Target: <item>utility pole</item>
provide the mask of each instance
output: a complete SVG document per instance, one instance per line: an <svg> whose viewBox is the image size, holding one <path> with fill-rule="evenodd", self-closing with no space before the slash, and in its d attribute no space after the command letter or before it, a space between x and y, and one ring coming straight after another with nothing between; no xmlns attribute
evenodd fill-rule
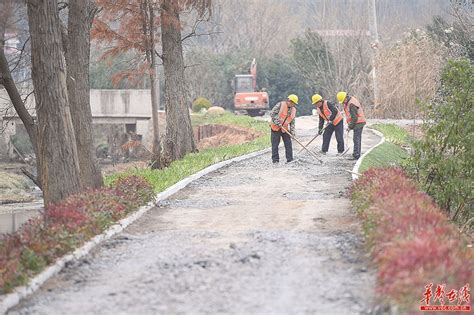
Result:
<svg viewBox="0 0 474 315"><path fill-rule="evenodd" d="M378 33L377 23L376 10L376 5L375 0L368 0L369 22L369 26L370 32L372 36L373 42L370 47L374 50L372 56L372 62L373 66L372 70L373 86L373 94L374 98L373 99L374 109L375 113L377 111L378 101L377 77L376 74L376 62L378 55L378 46L379 42Z"/></svg>

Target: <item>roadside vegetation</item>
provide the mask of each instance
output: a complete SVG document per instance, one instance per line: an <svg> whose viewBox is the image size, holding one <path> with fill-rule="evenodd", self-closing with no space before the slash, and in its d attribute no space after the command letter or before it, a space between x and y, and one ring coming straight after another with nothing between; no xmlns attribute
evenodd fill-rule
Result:
<svg viewBox="0 0 474 315"><path fill-rule="evenodd" d="M378 266L377 281L379 296L388 304L395 304L400 313L410 313L418 309L425 287L432 283L433 295L438 285L446 285L445 293L454 289L459 294L474 276L472 242L474 219L472 183L474 179L472 171L474 166L472 122L474 118L474 67L467 59L449 60L443 71L438 94L426 107L422 139L411 139L406 131L394 125L378 125L372 126L383 133L388 142L374 149L363 161L361 167L362 176L353 184L351 192L352 202L363 221L365 232L373 261ZM410 144L412 155L407 154L401 147ZM463 306L467 302L459 298L458 302ZM395 164L399 167L380 167ZM445 301L449 305L453 301Z"/></svg>
<svg viewBox="0 0 474 315"><path fill-rule="evenodd" d="M417 184L412 180L399 168L374 168L369 170L353 185L351 195L353 204L363 221L364 230L369 246L373 262L377 265L377 291L387 304L395 302L398 306L400 313L411 312L418 309L426 285L433 283L433 293L437 284L446 284L446 293L452 289L458 290L474 277L474 251L468 246L468 242L459 232L456 226L450 222L444 211L438 207L428 195L420 191Z"/></svg>
<svg viewBox="0 0 474 315"><path fill-rule="evenodd" d="M37 274L60 257L74 250L96 235L101 233L109 227L139 207L151 201L155 194L150 184L145 180L136 176L121 177L109 188L103 188L86 191L80 194L70 196L60 203L51 205L44 211L43 215L30 220L14 233L4 235L0 241L0 294L11 292L14 287L26 284L29 278Z"/></svg>
<svg viewBox="0 0 474 315"><path fill-rule="evenodd" d="M474 66L468 59L450 60L442 74L441 86L438 97L427 105L425 110L426 118L423 126L425 137L413 143L414 153L409 161L407 169L410 175L414 177L424 191L431 195L446 212L451 219L461 224L469 224L474 227L474 199L472 185L474 181L474 153L473 149L474 139L473 123L474 119Z"/></svg>
<svg viewBox="0 0 474 315"><path fill-rule="evenodd" d="M263 121L254 119L248 116L235 115L235 114L226 111L225 113L221 114L196 114L191 117L193 126L209 124L218 124L243 127L266 133L268 133L268 123Z"/></svg>
<svg viewBox="0 0 474 315"><path fill-rule="evenodd" d="M376 124L370 127L379 131L384 135L386 142L385 142L373 150L366 156L364 158L359 168L359 172L362 173L371 168L374 168L400 165L408 158L409 154L402 146L409 146L410 138L408 132L404 129L394 124Z"/></svg>
<svg viewBox="0 0 474 315"><path fill-rule="evenodd" d="M381 132L384 136L386 140L392 143L396 144L400 146L405 146L409 144L410 140L410 136L407 131L403 128L394 124L376 124L370 127Z"/></svg>
<svg viewBox="0 0 474 315"><path fill-rule="evenodd" d="M28 192L31 188L25 177L18 175L2 171L0 171L0 204L14 203L19 202L27 202L33 200L33 196Z"/></svg>

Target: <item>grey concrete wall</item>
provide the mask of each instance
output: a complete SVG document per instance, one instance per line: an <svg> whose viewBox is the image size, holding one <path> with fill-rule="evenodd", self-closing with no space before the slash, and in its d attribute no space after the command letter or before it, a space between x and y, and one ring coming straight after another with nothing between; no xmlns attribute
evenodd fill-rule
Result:
<svg viewBox="0 0 474 315"><path fill-rule="evenodd" d="M151 118L151 101L150 90L91 90L90 95L91 109L93 117L101 118L114 117L130 117ZM0 117L11 116L15 116L15 113L13 109L7 93L3 88L0 88ZM31 108L30 112L34 115L34 95L31 95L28 99L27 107Z"/></svg>
<svg viewBox="0 0 474 315"><path fill-rule="evenodd" d="M136 117L151 118L151 101L150 90L91 90L90 95L91 109L93 117Z"/></svg>

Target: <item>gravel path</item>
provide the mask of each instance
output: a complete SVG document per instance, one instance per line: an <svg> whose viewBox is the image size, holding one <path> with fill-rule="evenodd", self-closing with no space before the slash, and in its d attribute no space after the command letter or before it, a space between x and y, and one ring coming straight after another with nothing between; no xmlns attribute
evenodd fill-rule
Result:
<svg viewBox="0 0 474 315"><path fill-rule="evenodd" d="M351 169L354 162L336 157L334 142L329 155L323 157L324 165L312 164L309 155L303 155L301 160L288 164L272 165L268 154L232 165L203 177L146 214L123 233L101 245L85 258L70 266L46 283L42 289L12 310L9 314L156 314L195 313L270 314L363 314L371 311L375 277L368 265L359 223L344 192L350 183L350 174L343 169ZM298 135L303 138L314 132L315 121L301 120ZM364 145L363 152L380 140L367 130L363 137ZM319 141L313 148L321 146Z"/></svg>

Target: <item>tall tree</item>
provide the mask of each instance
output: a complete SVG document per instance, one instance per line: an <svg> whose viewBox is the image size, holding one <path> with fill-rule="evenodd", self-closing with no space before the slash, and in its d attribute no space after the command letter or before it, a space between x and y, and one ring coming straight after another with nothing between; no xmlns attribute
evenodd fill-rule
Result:
<svg viewBox="0 0 474 315"><path fill-rule="evenodd" d="M103 182L101 171L95 155L94 144L92 134L92 116L90 104L89 68L90 50L90 33L93 17L95 13L95 6L92 0L69 0L69 6L67 36L67 45L65 54L67 66L67 88L72 119L75 135L81 175L81 184L83 188L91 187L96 188L102 186Z"/></svg>
<svg viewBox="0 0 474 315"><path fill-rule="evenodd" d="M152 151L154 156L153 159L152 168L161 168L161 147L159 129L159 121L158 117L159 103L159 83L157 75L157 63L155 49L155 34L156 30L155 28L156 24L155 17L155 8L152 2L147 0L141 4L141 10L143 18L143 33L146 34L145 39L145 49L147 62L150 66L149 72L151 92L153 130L153 140Z"/></svg>
<svg viewBox="0 0 474 315"><path fill-rule="evenodd" d="M26 6L29 20L32 56L32 74L35 87L37 120L33 118L27 109L14 80L4 50L4 34L15 10L23 11L24 4L8 0L0 1L0 10L5 16L0 19L0 81L6 88L14 108L24 125L34 148L37 165L37 177L28 174L44 192L45 204L58 201L82 188L99 186L103 183L100 170L94 160L94 153L91 132L92 121L89 103L88 73L90 14L92 8L90 4L82 1L69 1L69 26L72 31L68 34L59 17L57 1L28 1ZM14 70L21 60L29 39L27 40L22 49L13 68ZM80 170L78 155L85 152L87 158L82 160L84 167ZM78 132L77 145L75 133L71 128L74 124ZM65 84L65 80L77 81L79 84ZM70 69L66 70L66 56ZM74 104L73 111L69 106L70 102ZM86 160L92 161L90 165ZM18 19L15 23L21 23ZM48 32L42 32L46 28ZM67 50L71 53L66 55Z"/></svg>
<svg viewBox="0 0 474 315"><path fill-rule="evenodd" d="M196 144L195 144L189 111L189 107L186 100L186 92L184 70L183 50L182 43L180 13L185 9L195 9L200 17L210 11L211 0L161 0L161 28L162 54L165 82L165 106L167 121L164 149L164 155L171 160L175 160L181 158L186 154L196 150Z"/></svg>
<svg viewBox="0 0 474 315"><path fill-rule="evenodd" d="M68 100L66 80L66 67L64 57L57 0L27 0L27 7L29 27L31 36L32 76L35 89L36 111L38 122L38 148L37 163L41 173L41 181L43 188L44 201L46 205L56 202L80 190L80 171L73 125Z"/></svg>
<svg viewBox="0 0 474 315"><path fill-rule="evenodd" d="M157 8L155 1L149 0L138 0L113 2L106 0L97 0L97 4L101 7L102 11L99 17L94 22L92 33L93 38L98 42L111 44L107 50L102 54L102 58L114 58L126 52L134 51L138 57L131 64L131 69L117 73L113 76L113 81L117 83L124 79L133 80L140 76L148 75L150 80L151 90L152 117L153 127L153 144L152 148L153 156L153 160L152 164L155 169L161 167L161 148L160 141L158 111L159 109L157 65L155 50L158 20L154 13ZM121 16L118 21L116 16Z"/></svg>

